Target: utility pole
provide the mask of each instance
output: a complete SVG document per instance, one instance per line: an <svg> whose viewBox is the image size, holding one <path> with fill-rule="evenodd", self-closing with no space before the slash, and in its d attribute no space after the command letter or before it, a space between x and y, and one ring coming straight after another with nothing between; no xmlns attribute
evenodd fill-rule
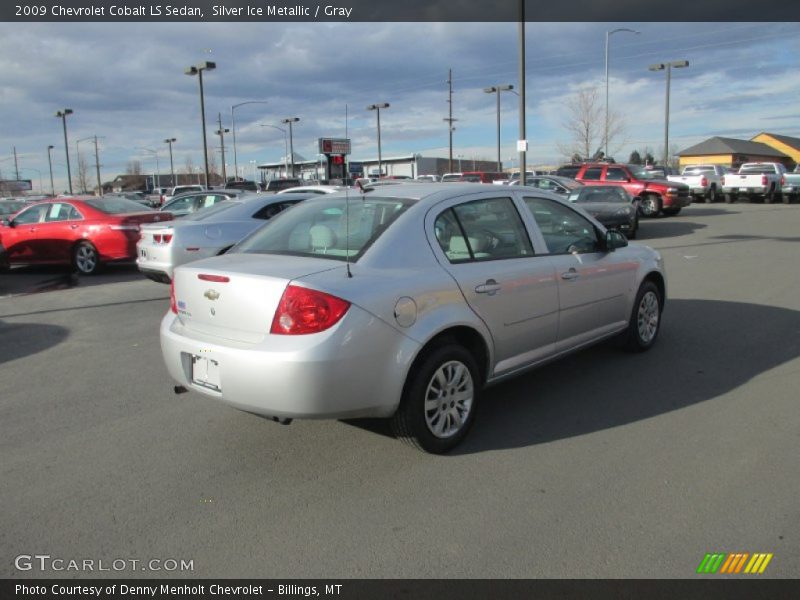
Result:
<svg viewBox="0 0 800 600"><path fill-rule="evenodd" d="M14 156L15 168L16 180L19 181L19 173L18 162L16 148L14 145L13 150Z"/></svg>
<svg viewBox="0 0 800 600"><path fill-rule="evenodd" d="M95 152L96 162L96 171L98 190L98 195L103 197L103 191L101 181L99 165L99 157L98 144L97 140L99 140L95 134L94 139Z"/></svg>
<svg viewBox="0 0 800 600"><path fill-rule="evenodd" d="M223 128L221 120L221 113L218 113L218 121L219 129L215 133L220 136L221 152L222 169L222 173L223 187L227 185L227 180L225 160L225 155L224 134L229 132L229 129Z"/></svg>
<svg viewBox="0 0 800 600"><path fill-rule="evenodd" d="M454 129L453 122L458 120L452 117L452 69L449 69L447 82L448 86L448 92L449 116L443 120L448 123L449 141L449 163L448 170L453 173L453 133Z"/></svg>

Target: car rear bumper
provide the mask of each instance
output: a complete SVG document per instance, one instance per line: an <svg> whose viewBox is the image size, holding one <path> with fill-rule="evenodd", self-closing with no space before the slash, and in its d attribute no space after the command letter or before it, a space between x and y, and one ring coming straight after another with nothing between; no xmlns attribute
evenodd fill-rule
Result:
<svg viewBox="0 0 800 600"><path fill-rule="evenodd" d="M241 410L269 417L314 419L360 417L386 417L394 413L399 402L406 373L419 347L418 343L357 307L351 306L346 316L330 330L319 334L292 336L265 334L262 341L254 344L229 340L190 330L171 311L162 320L160 333L162 353L169 373L180 385Z"/></svg>

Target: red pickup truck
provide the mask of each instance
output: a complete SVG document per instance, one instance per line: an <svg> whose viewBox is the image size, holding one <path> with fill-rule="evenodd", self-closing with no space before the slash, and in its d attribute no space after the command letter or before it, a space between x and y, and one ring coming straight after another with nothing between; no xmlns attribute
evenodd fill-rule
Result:
<svg viewBox="0 0 800 600"><path fill-rule="evenodd" d="M587 163L582 165L574 178L586 185L618 185L624 188L633 196L641 197L641 211L644 216L653 217L660 215L677 215L683 207L691 204L690 187L684 184L668 181L652 173L642 166L611 163Z"/></svg>

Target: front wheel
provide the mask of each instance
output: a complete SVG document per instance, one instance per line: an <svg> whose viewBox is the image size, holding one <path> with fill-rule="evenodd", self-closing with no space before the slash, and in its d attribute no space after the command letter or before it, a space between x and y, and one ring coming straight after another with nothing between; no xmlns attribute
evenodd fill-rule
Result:
<svg viewBox="0 0 800 600"><path fill-rule="evenodd" d="M655 342L660 329L661 315L663 308L663 299L657 286L651 281L645 281L638 291L629 322L628 328L624 334L626 349L636 352L642 352L648 350Z"/></svg>
<svg viewBox="0 0 800 600"><path fill-rule="evenodd" d="M473 422L481 379L475 359L464 347L453 344L437 346L419 359L410 372L399 407L392 420L392 429L398 437L426 452L437 454L445 453L457 446L465 437Z"/></svg>
<svg viewBox="0 0 800 600"><path fill-rule="evenodd" d="M81 241L75 248L73 252L73 265L80 275L92 275L98 272L100 266L99 255L95 247L89 241Z"/></svg>
<svg viewBox="0 0 800 600"><path fill-rule="evenodd" d="M657 217L661 210L661 199L657 196L651 194L644 197L641 204L642 214L646 217Z"/></svg>

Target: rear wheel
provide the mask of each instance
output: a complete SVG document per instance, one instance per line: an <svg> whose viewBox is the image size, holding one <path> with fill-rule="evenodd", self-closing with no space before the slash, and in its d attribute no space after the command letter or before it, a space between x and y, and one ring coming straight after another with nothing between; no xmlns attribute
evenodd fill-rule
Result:
<svg viewBox="0 0 800 600"><path fill-rule="evenodd" d="M626 349L635 352L644 352L654 345L660 329L661 315L663 308L663 299L657 286L651 281L645 281L641 286L637 294L629 322L628 328L624 334L624 341Z"/></svg>
<svg viewBox="0 0 800 600"><path fill-rule="evenodd" d="M658 196L651 194L647 194L642 200L641 206L642 214L647 217L656 217L661 211L662 204L661 200Z"/></svg>
<svg viewBox="0 0 800 600"><path fill-rule="evenodd" d="M788 194L782 194L782 200L784 204L791 204L792 202L792 196Z"/></svg>
<svg viewBox="0 0 800 600"><path fill-rule="evenodd" d="M91 275L96 274L100 267L99 255L95 247L89 241L82 241L76 245L73 251L73 265L77 272L82 275Z"/></svg>
<svg viewBox="0 0 800 600"><path fill-rule="evenodd" d="M708 191L704 199L705 203L709 204L717 201L717 196L716 187L712 186Z"/></svg>
<svg viewBox="0 0 800 600"><path fill-rule="evenodd" d="M729 193L725 193L724 195L724 199L725 203L729 204L734 203L734 202L736 198L734 194Z"/></svg>
<svg viewBox="0 0 800 600"><path fill-rule="evenodd" d="M765 193L764 199L764 203L766 204L770 204L774 202L775 198L775 190L773 186L766 195Z"/></svg>
<svg viewBox="0 0 800 600"><path fill-rule="evenodd" d="M424 451L437 454L448 452L463 440L473 422L481 379L475 358L463 347L450 342L430 350L415 363L409 375L399 407L392 420L392 429L398 437Z"/></svg>

